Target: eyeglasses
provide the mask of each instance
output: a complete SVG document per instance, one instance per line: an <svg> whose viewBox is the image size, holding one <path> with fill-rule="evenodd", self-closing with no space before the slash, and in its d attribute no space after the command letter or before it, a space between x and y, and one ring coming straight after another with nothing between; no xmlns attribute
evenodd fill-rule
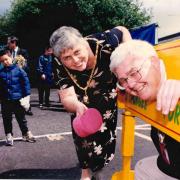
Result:
<svg viewBox="0 0 180 180"><path fill-rule="evenodd" d="M132 68L128 74L126 78L119 78L119 85L124 88L126 88L130 82L135 82L137 83L142 77L141 73L139 72L141 71L143 66L147 60L144 60L144 61L140 67L139 69L135 68Z"/></svg>

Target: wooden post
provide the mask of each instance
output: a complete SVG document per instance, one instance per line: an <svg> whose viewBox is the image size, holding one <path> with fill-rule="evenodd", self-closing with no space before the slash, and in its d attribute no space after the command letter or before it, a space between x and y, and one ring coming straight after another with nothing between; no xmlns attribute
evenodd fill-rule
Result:
<svg viewBox="0 0 180 180"><path fill-rule="evenodd" d="M134 172L135 171L131 170L131 159L134 154L134 134L135 120L133 116L132 116L130 112L126 111L123 117L122 122L122 137L121 142L122 160L122 170L118 172L115 172L112 177L112 180L134 180Z"/></svg>

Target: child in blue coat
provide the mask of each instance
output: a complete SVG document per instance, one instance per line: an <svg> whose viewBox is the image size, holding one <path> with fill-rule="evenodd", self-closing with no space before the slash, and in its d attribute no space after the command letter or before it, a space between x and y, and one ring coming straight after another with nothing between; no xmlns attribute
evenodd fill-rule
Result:
<svg viewBox="0 0 180 180"><path fill-rule="evenodd" d="M28 128L27 123L27 121L25 117L25 109L29 108L29 104L30 86L29 80L25 71L20 68L11 61L13 61L10 55L9 56L9 51L1 48L0 53L0 61L3 65L4 66L0 71L0 89L1 109L2 115L5 133L6 135L6 144L12 146L13 144L12 120L12 114L14 113L20 128L21 132L22 132L23 140L29 142L34 142L36 141L34 137L31 132Z"/></svg>

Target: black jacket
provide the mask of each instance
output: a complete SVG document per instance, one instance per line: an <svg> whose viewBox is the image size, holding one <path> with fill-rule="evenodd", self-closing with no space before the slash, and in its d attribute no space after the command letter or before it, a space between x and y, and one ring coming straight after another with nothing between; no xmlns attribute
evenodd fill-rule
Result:
<svg viewBox="0 0 180 180"><path fill-rule="evenodd" d="M156 148L159 153L158 159L157 160L157 164L160 170L166 174L170 176L175 178L180 179L180 142L178 142L169 136L167 135L164 136L164 144L168 154L170 164L169 164L164 160L163 155L160 149L160 143L158 133L159 133L157 129L153 127L152 126L151 133L151 137Z"/></svg>

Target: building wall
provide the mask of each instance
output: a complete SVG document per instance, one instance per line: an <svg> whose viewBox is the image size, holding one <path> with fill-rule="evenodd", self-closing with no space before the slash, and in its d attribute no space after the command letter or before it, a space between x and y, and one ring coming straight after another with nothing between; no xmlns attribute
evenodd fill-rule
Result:
<svg viewBox="0 0 180 180"><path fill-rule="evenodd" d="M180 0L139 0L139 2L142 2L144 7L147 8L148 8L148 10L152 12L152 23L156 23L159 25L158 32L158 38L160 38L174 34L180 32Z"/></svg>

